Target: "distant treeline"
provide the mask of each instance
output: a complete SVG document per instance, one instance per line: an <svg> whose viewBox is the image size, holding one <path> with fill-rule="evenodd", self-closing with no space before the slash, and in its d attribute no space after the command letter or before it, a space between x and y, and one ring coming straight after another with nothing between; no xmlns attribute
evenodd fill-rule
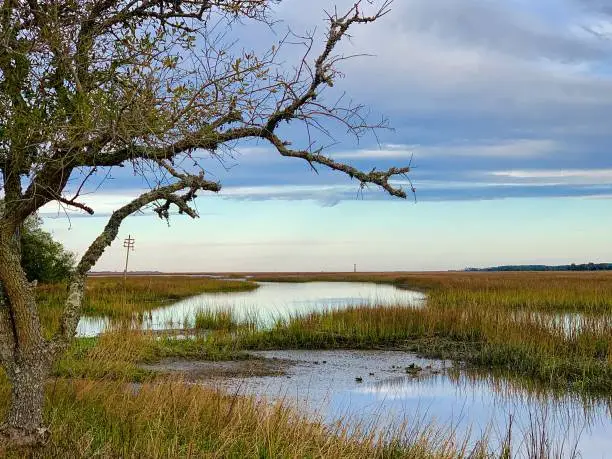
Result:
<svg viewBox="0 0 612 459"><path fill-rule="evenodd" d="M583 264L574 264L553 266L545 265L508 265L484 268L466 268L465 271L482 271L486 272L499 271L597 271L612 270L612 263L587 263Z"/></svg>

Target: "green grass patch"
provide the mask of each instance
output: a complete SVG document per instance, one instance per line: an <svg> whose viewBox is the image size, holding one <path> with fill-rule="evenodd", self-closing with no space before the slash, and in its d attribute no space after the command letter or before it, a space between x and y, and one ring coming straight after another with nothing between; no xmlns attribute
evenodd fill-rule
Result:
<svg viewBox="0 0 612 459"><path fill-rule="evenodd" d="M230 331L235 330L239 327L239 322L231 310L221 310L203 309L196 312L195 317L195 328L201 330L225 330Z"/></svg>

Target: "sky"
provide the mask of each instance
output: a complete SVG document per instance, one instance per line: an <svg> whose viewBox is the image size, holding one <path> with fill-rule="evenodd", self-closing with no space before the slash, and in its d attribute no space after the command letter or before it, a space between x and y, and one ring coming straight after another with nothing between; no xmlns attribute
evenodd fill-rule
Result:
<svg viewBox="0 0 612 459"><path fill-rule="evenodd" d="M603 0L395 0L390 13L376 23L356 28L341 49L342 53L368 55L342 62L343 77L328 95L330 99L344 93L370 109L373 119L386 115L392 128L356 141L337 127L330 128L335 140L317 139L331 157L366 170L412 165L411 180L417 192L406 200L390 198L374 186L364 190L341 174L322 170L316 175L300 160L281 158L265 143L238 144L223 168L211 157L206 172L224 185L220 195L198 197L199 220L173 214L169 226L149 212L126 219L118 239L98 263L95 270L123 270L124 256L121 239L131 234L136 240L136 251L130 255L130 270L189 271L350 271L356 263L359 270L444 270L507 264L611 262L612 157L608 150L612 142L612 8ZM98 190L83 199L97 211L92 218L48 206L43 210L44 226L69 248L81 254L104 226L111 212L137 195L146 185L127 171L114 171ZM327 0L284 0L274 10L274 29L247 23L233 31L240 45L264 50L289 27L295 32L324 31L324 11L333 5ZM303 131L293 127L282 132L298 147L306 146ZM338 0L339 11L351 6L353 2ZM396 184L411 185L403 179Z"/></svg>

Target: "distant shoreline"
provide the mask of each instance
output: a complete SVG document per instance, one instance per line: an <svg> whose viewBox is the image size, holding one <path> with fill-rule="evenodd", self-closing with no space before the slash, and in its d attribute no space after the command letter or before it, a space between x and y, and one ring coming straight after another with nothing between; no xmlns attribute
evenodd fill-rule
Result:
<svg viewBox="0 0 612 459"><path fill-rule="evenodd" d="M465 272L496 272L519 271L551 271L562 272L566 271L570 272L579 271L612 271L612 263L586 263L582 264L556 265L506 265L494 267L480 268L466 268Z"/></svg>
<svg viewBox="0 0 612 459"><path fill-rule="evenodd" d="M503 265L494 267L476 268L471 267L460 270L413 271L360 271L356 272L350 271L247 271L183 272L141 271L128 271L127 276L191 276L217 278L238 277L254 277L276 275L284 275L288 276L297 275L323 275L327 276L342 275L353 275L357 277L361 275L418 274L426 273L433 274L439 273L502 272L585 272L612 271L612 263L587 263L583 264L557 265ZM124 271L94 271L87 274L92 277L105 277L124 276Z"/></svg>

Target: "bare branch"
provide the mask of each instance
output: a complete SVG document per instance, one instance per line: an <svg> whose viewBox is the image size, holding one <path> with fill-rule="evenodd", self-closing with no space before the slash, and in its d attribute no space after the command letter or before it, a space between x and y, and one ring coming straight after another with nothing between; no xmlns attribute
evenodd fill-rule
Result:
<svg viewBox="0 0 612 459"><path fill-rule="evenodd" d="M73 207L80 209L91 215L94 215L94 210L90 207L82 203L76 202L74 199L70 200L67 199L62 197L60 197L56 199L59 202L67 205Z"/></svg>
<svg viewBox="0 0 612 459"><path fill-rule="evenodd" d="M61 328L59 333L54 339L56 351L62 351L74 335L80 316L80 308L82 303L83 287L87 273L95 264L117 236L120 227L125 218L146 206L158 200L164 199L174 202L174 193L186 188L204 190L216 192L220 191L220 184L207 181L200 177L185 176L185 178L171 185L159 188L143 194L126 205L113 212L106 226L102 232L90 246L80 260L70 283L68 300L61 319ZM189 213L194 219L198 216L194 213Z"/></svg>
<svg viewBox="0 0 612 459"><path fill-rule="evenodd" d="M312 167L312 163L324 165L333 170L339 171L344 173L350 177L359 180L361 185L372 184L378 185L391 195L401 198L407 198L406 192L401 187L397 188L389 183L389 179L395 176L407 174L410 170L410 167L396 168L392 168L385 171L379 171L373 170L369 173L365 173L353 167L343 163L337 162L319 152L311 153L307 151L300 151L288 149L283 141L274 134L267 132L263 132L262 136L271 142L282 156L300 158L306 160Z"/></svg>
<svg viewBox="0 0 612 459"><path fill-rule="evenodd" d="M0 211L0 281L4 284L7 301L0 305L0 359L10 370L10 361L37 377L37 400L43 400L44 377L51 366L47 354L57 357L70 343L79 320L86 275L117 236L124 219L149 205L162 219L168 219L173 208L196 219L194 201L199 190L218 192L221 184L204 179L204 160L197 156L201 151L226 166L225 160L242 140L263 140L273 146L281 157L304 159L315 172L320 165L358 180L359 191L371 183L395 197L406 198L406 192L391 181L410 172L410 167L363 171L325 155L322 145L334 145L334 124L357 138L387 127L386 119L371 123L369 109L341 95L327 96L341 74L339 65L358 54L338 55L336 49L354 25L374 22L389 12L390 0L383 0L371 15L361 11L374 1L358 2L345 14L328 14L329 27L318 56L315 32L301 35L289 31L265 53L251 51L229 31L245 17L269 24L269 7L277 0L87 0L77 1L7 0L0 4L0 179L6 204ZM45 204L54 201L94 214L94 209L81 202L88 181L98 168L106 167L102 174L117 166L128 166L145 180L150 189L115 212L80 260L69 286L69 294L61 320L61 329L49 344L43 339L34 292L21 266L20 254L14 237L19 226ZM278 128L285 122L303 126L308 141L295 148ZM42 424L42 402L25 410L29 432ZM280 48L297 47L302 57L289 69Z"/></svg>

